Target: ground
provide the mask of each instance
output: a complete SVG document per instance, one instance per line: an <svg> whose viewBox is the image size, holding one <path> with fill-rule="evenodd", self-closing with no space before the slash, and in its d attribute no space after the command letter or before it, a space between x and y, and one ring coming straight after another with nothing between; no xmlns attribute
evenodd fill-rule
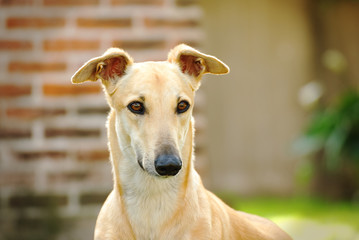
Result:
<svg viewBox="0 0 359 240"><path fill-rule="evenodd" d="M296 240L359 240L359 201L345 202L335 202L307 197L281 198L241 198L227 195L223 195L224 200L233 207L240 210L269 218L280 226Z"/></svg>

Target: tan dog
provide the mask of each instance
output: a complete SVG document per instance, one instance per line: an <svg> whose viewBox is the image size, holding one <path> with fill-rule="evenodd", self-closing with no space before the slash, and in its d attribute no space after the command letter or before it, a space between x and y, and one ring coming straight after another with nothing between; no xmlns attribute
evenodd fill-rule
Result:
<svg viewBox="0 0 359 240"><path fill-rule="evenodd" d="M233 210L202 186L201 180L194 168L193 143L194 123L192 117L195 91L199 88L202 75L206 73L224 74L229 72L229 68L215 57L203 54L185 45L179 45L169 53L168 61L135 63L127 53L120 49L111 48L104 55L90 60L79 69L72 78L72 83L79 83L101 79L111 109L108 120L108 133L110 154L114 178L114 188L102 208L97 221L95 232L95 240L136 240L180 240L191 239L195 240L224 239L259 240L265 239L278 240L292 239L273 223L260 217Z"/></svg>

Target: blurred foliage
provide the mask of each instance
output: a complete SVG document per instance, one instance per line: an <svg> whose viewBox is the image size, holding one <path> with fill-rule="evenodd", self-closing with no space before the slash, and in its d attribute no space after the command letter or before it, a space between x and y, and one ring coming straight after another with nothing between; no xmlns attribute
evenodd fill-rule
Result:
<svg viewBox="0 0 359 240"><path fill-rule="evenodd" d="M342 161L350 161L359 167L359 92L353 90L346 93L339 99L338 103L323 109L317 110L314 114L307 128L302 136L295 142L295 149L303 155L312 155L316 153L323 152L324 156L325 164L328 170L334 171L340 168Z"/></svg>

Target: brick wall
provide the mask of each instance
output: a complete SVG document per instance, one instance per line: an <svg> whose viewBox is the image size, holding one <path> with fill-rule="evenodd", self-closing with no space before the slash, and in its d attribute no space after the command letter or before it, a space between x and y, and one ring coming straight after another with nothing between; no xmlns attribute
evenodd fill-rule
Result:
<svg viewBox="0 0 359 240"><path fill-rule="evenodd" d="M202 13L195 0L23 0L0 0L0 208L0 239L91 239L96 216L105 197L111 189L112 181L110 165L108 161L107 140L105 125L108 108L103 96L99 83L89 83L79 86L71 85L70 80L73 73L88 59L102 54L108 47L115 46L125 48L136 61L153 60L165 60L169 49L180 42L184 42L199 48L203 37L200 24ZM201 139L204 122L200 110L205 98L199 92L196 109L197 121L197 139ZM200 140L197 151L199 160L203 154ZM206 170L200 163L199 169Z"/></svg>

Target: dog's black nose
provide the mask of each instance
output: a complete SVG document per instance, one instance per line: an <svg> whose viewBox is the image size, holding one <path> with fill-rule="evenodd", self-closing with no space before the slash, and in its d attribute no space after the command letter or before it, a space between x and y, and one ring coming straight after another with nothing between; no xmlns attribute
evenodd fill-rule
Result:
<svg viewBox="0 0 359 240"><path fill-rule="evenodd" d="M155 161L155 168L158 174L162 176L173 176L177 174L178 173L182 166L182 164L181 160L178 156L174 155L161 155L157 157Z"/></svg>

